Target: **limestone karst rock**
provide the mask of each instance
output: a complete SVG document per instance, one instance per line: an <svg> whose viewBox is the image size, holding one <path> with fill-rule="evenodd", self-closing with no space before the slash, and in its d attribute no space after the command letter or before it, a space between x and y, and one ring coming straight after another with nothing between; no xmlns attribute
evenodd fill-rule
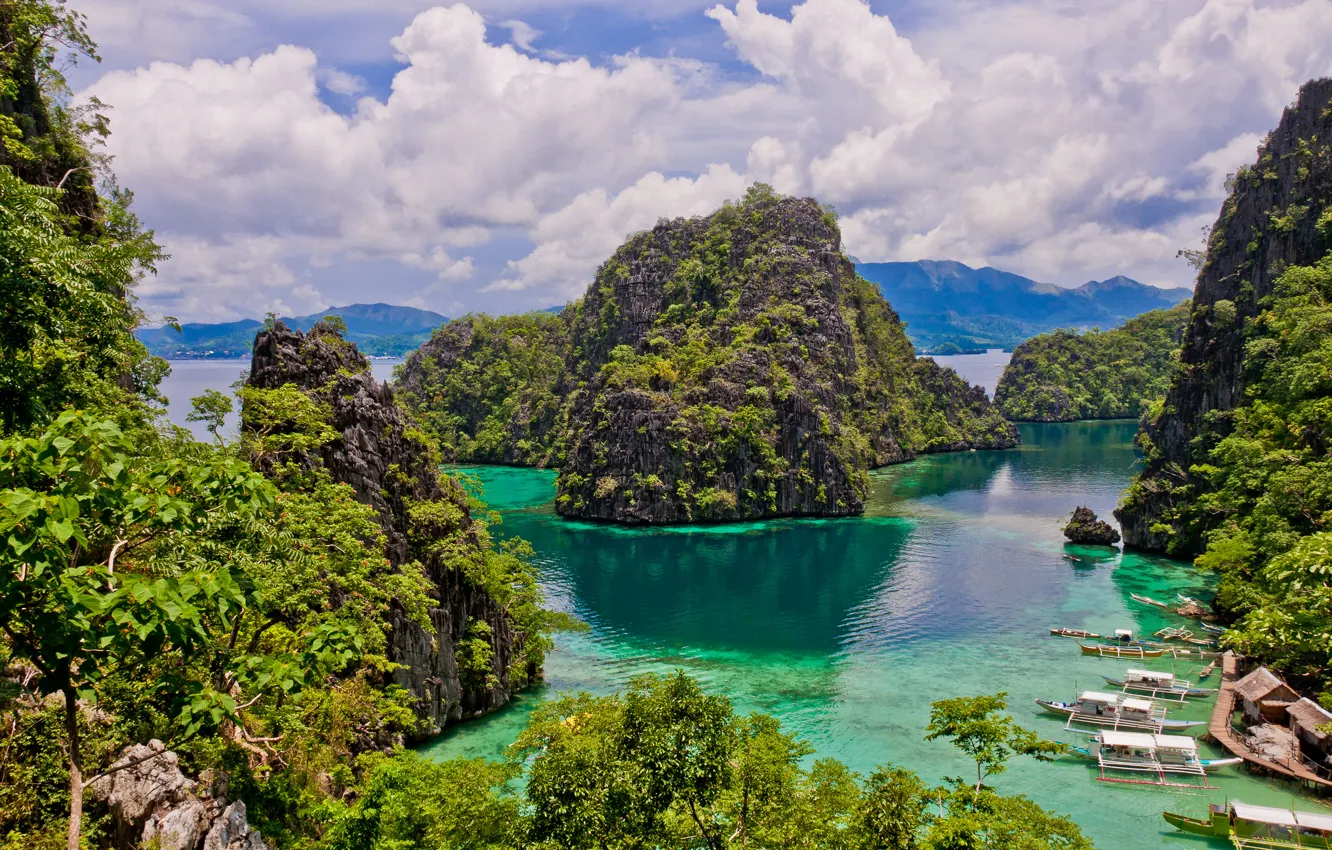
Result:
<svg viewBox="0 0 1332 850"><path fill-rule="evenodd" d="M1081 544L1110 546L1120 542L1120 533L1107 523L1103 521L1087 506L1079 506L1074 512L1070 521L1063 530L1065 537L1073 543Z"/></svg>
<svg viewBox="0 0 1332 850"><path fill-rule="evenodd" d="M1017 429L1001 417L983 392L929 359L918 359L898 317L873 285L860 278L843 252L836 218L813 200L783 197L761 189L707 217L667 220L631 237L603 264L585 295L556 318L454 321L407 361L400 384L418 420L459 451L455 459L527 463L559 467L557 509L564 516L637 524L732 521L778 516L840 516L861 513L870 487L867 470L932 452L1013 447L1018 441Z"/></svg>
<svg viewBox="0 0 1332 850"><path fill-rule="evenodd" d="M1179 515L1208 485L1192 468L1205 459L1206 451L1228 432L1228 412L1245 403L1245 326L1262 311L1261 302L1273 294L1275 281L1287 266L1312 264L1325 255L1329 247L1318 223L1332 199L1332 78L1305 83L1296 102L1284 111L1279 124L1258 150L1257 161L1234 176L1233 188L1210 235L1204 262L1198 275L1191 319L1184 336L1179 366L1159 413L1146 419L1138 437L1146 455L1144 469L1117 512L1127 546L1191 557L1202 550L1201 528L1186 528Z"/></svg>
<svg viewBox="0 0 1332 850"><path fill-rule="evenodd" d="M459 527L439 531L462 532L469 545L480 545L470 528L473 521L466 496L459 484L437 472L433 453L396 402L391 388L372 377L367 359L333 327L319 323L307 334L278 325L257 335L248 385L273 390L289 383L330 407L330 424L339 437L298 461L327 470L334 481L351 485L358 499L376 508L387 539L386 554L395 566L419 560L433 585L429 632L395 609L391 623L389 655L400 667L392 673L394 680L413 694L422 738L436 732L450 721L484 714L507 703L515 689L539 676L537 669L518 670L521 680L517 682L511 664L522 652L526 637L489 594L456 570L447 568L432 550L431 541L413 533L408 511L411 504L445 500L455 506ZM491 650L491 676L483 683L469 685L460 674L456 653L469 622L486 623ZM243 428L260 427L243 412Z"/></svg>

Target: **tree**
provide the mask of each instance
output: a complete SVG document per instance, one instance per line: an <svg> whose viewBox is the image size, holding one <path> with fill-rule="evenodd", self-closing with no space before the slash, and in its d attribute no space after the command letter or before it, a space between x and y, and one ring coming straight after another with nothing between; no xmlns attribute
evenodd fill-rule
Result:
<svg viewBox="0 0 1332 850"><path fill-rule="evenodd" d="M1015 755L1028 755L1040 761L1051 761L1055 755L1063 751L1063 745L1040 739L1036 734L1017 725L1010 715L999 714L1007 707L1006 692L993 695L952 698L933 702L925 739L950 738L953 745L976 761L977 774L976 791L981 791L985 777L1002 773L1006 768L1006 763Z"/></svg>
<svg viewBox="0 0 1332 850"><path fill-rule="evenodd" d="M130 235L108 235L95 242L65 232L56 203L61 191L27 184L0 165L0 430L8 432L49 421L62 407L110 405L127 396L126 385L137 394L149 391L161 373L131 332L139 317L124 298L132 281L156 257Z"/></svg>
<svg viewBox="0 0 1332 850"><path fill-rule="evenodd" d="M135 457L127 439L114 424L70 410L37 436L0 441L0 536L7 540L0 572L0 629L8 638L12 655L37 669L41 694L63 693L70 776L69 849L78 849L84 786L99 777L83 778L77 700L95 700L99 683L111 674L123 674L170 656L184 657L208 643L207 616L228 617L245 606L245 595L226 570L173 570L170 563L149 564L152 552L174 537L190 537L218 511L249 515L273 503L273 488L240 461L222 459L210 464L189 464L177 459L145 461Z"/></svg>
<svg viewBox="0 0 1332 850"><path fill-rule="evenodd" d="M999 795L989 789L977 790L966 787L956 787L946 800L944 814L935 819L921 846L926 850L1093 850L1093 846L1068 817L1050 813L1028 798L1021 796L1008 797Z"/></svg>
<svg viewBox="0 0 1332 850"><path fill-rule="evenodd" d="M679 805L678 817L690 820L709 847L721 847L720 825L704 820L705 810L723 790L729 777L731 704L724 697L704 695L696 682L680 672L667 678L650 675L635 677L623 696L596 698L585 695L565 698L537 709L529 726L510 751L520 761L531 757L527 795L532 811L531 837L567 848L602 847L623 844L648 844L660 841L666 832L665 816L672 807Z"/></svg>
<svg viewBox="0 0 1332 850"><path fill-rule="evenodd" d="M234 412L234 404L230 397L216 390L208 389L202 394L191 399L192 410L186 417L187 421L204 423L207 430L220 445L223 441L220 431L224 427L226 418Z"/></svg>
<svg viewBox="0 0 1332 850"><path fill-rule="evenodd" d="M511 772L502 766L478 760L455 760L435 765L409 752L390 758L372 758L369 777L354 806L334 822L323 845L328 850L428 850L495 850L513 846L523 823L516 796L500 793Z"/></svg>
<svg viewBox="0 0 1332 850"><path fill-rule="evenodd" d="M867 850L915 850L919 845L919 835L926 820L927 788L917 775L910 771L894 767L890 764L881 766L869 777L863 799L860 804L860 827L863 834L862 845Z"/></svg>

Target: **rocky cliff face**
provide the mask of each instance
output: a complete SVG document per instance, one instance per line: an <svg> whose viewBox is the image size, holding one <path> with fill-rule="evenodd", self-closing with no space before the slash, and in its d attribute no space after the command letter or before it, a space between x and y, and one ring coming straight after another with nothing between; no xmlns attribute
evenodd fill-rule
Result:
<svg viewBox="0 0 1332 850"><path fill-rule="evenodd" d="M460 536L464 546L481 547L465 495L456 483L436 471L436 455L395 402L391 388L373 379L367 360L332 327L319 323L307 335L279 325L257 335L248 385L271 390L290 384L326 405L331 412L329 421L338 438L297 460L305 466L326 469L334 481L352 485L359 499L377 509L387 540L387 556L394 565L422 562L434 586L430 631L425 631L396 610L391 624L390 659L404 666L393 673L395 681L413 693L424 736L438 731L448 721L482 714L507 703L516 684L511 681L511 663L521 654L525 637L486 592L458 571L444 567L431 544L444 536ZM467 686L459 672L457 651L469 623L487 623L492 653L491 684ZM456 527L419 527L409 516L409 507L428 502L445 503ZM243 427L253 429L263 426L243 416ZM533 679L539 671L528 669L526 679Z"/></svg>
<svg viewBox="0 0 1332 850"><path fill-rule="evenodd" d="M1279 125L1259 149L1256 164L1240 170L1211 235L1196 287L1192 317L1184 337L1179 366L1161 410L1145 418L1139 437L1148 462L1117 512L1127 546L1188 556L1198 554L1202 545L1197 532L1184 528L1178 514L1207 484L1189 470L1228 430L1228 413L1243 402L1245 385L1244 323L1259 314L1261 301L1272 294L1274 282L1285 267L1315 263L1329 248L1317 225L1332 196L1332 79L1320 79L1302 86L1297 102L1284 111Z"/></svg>
<svg viewBox="0 0 1332 850"><path fill-rule="evenodd" d="M760 189L708 217L667 221L631 238L602 266L584 298L538 327L497 335L487 327L490 343L477 348L477 327L469 322L443 329L406 369L402 381L418 417L448 442L459 427L467 439L452 442L486 447L473 458L494 460L506 439L517 442L498 459L560 466L558 511L565 516L631 523L674 523L801 515L834 516L860 513L869 487L867 469L935 451L1016 446L1017 431L999 416L983 393L932 361L917 361L897 315L841 252L837 221L812 200L785 198ZM534 350L561 368L505 370L504 388L475 415L466 382L453 377L484 375L497 346L523 365Z"/></svg>
<svg viewBox="0 0 1332 850"><path fill-rule="evenodd" d="M154 740L129 747L113 766L118 771L91 783L89 793L108 804L116 829L115 846L126 848L152 847L156 850L273 850L259 831L250 827L244 802L228 800L228 780L224 774L207 772L196 781L186 777L179 768L177 753L166 750L161 741Z"/></svg>

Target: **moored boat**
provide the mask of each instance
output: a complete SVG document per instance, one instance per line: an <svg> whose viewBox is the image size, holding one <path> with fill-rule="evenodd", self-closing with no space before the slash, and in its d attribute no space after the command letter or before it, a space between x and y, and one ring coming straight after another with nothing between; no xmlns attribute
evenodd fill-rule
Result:
<svg viewBox="0 0 1332 850"><path fill-rule="evenodd" d="M1146 596L1134 593L1130 593L1131 598L1139 602L1164 609L1168 607L1167 604Z"/></svg>
<svg viewBox="0 0 1332 850"><path fill-rule="evenodd" d="M1131 658L1156 658L1162 656L1165 651L1164 649L1154 649L1138 645L1120 645L1116 644L1096 645L1091 645L1079 642L1083 655L1098 655L1104 657Z"/></svg>
<svg viewBox="0 0 1332 850"><path fill-rule="evenodd" d="M1186 736L1155 734L1127 731L1107 730L1095 736L1087 749L1087 753L1096 759L1101 771L1098 781L1148 785L1197 787L1210 788L1206 775L1206 769L1198 755L1197 742Z"/></svg>
<svg viewBox="0 0 1332 850"><path fill-rule="evenodd" d="M1199 625L1203 630L1213 634L1224 634L1227 630L1225 627L1205 622L1200 622Z"/></svg>
<svg viewBox="0 0 1332 850"><path fill-rule="evenodd" d="M1236 848L1298 848L1302 850L1332 850L1332 815L1250 805L1233 801L1228 805L1210 804L1207 818L1193 818L1172 812L1163 812L1166 821L1182 832L1212 838L1229 838Z"/></svg>
<svg viewBox="0 0 1332 850"><path fill-rule="evenodd" d="M1103 636L1097 633L1081 629L1054 627L1050 627L1049 631L1050 635L1055 636L1084 639L1098 639Z"/></svg>
<svg viewBox="0 0 1332 850"><path fill-rule="evenodd" d="M1125 691L1135 691L1147 694L1151 697L1177 699L1182 701L1184 697L1204 697L1216 694L1216 689L1195 687L1191 682L1177 679L1174 674L1168 673L1135 669L1129 669L1123 678L1102 675L1106 682L1119 687Z"/></svg>
<svg viewBox="0 0 1332 850"><path fill-rule="evenodd" d="M1083 723L1107 726L1116 729L1137 729L1158 732L1168 729L1179 730L1205 725L1205 721L1187 721L1166 719L1166 710L1146 699L1119 694L1090 691L1085 691L1074 703L1037 699L1037 704L1046 712L1067 717L1069 723Z"/></svg>
<svg viewBox="0 0 1332 850"><path fill-rule="evenodd" d="M1067 745L1067 751L1077 757L1092 760L1099 760L1104 742L1100 733L1096 733L1092 737L1091 741L1087 746ZM1204 758L1196 756L1196 743L1193 747L1194 756L1198 765L1202 767L1204 771L1211 772L1242 763L1244 759L1237 757L1215 758ZM1167 748L1172 753L1189 752L1189 747L1185 744L1183 747ZM1193 738L1183 738L1180 744L1186 741L1192 742ZM1179 736L1157 736L1163 738L1173 738Z"/></svg>

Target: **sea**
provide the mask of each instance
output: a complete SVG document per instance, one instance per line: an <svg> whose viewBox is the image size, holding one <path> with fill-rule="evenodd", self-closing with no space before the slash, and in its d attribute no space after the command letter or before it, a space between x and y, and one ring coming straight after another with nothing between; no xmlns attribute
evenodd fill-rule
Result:
<svg viewBox="0 0 1332 850"><path fill-rule="evenodd" d="M1197 677L1202 660L1130 662L1081 656L1076 641L1048 635L1055 625L1144 634L1188 622L1132 600L1131 592L1169 601L1177 593L1209 599L1214 579L1183 562L1110 548L1072 546L1061 535L1062 524L1079 504L1107 518L1142 459L1133 444L1134 421L1021 425L1022 446L1013 450L935 455L872 472L873 491L864 516L829 520L779 520L730 525L635 529L562 520L554 512L554 472L502 467L466 467L502 520L495 533L531 542L549 603L587 622L589 631L560 635L545 665L545 681L492 716L456 726L420 749L428 758L501 758L539 702L565 692L614 693L638 673L684 670L713 692L728 694L740 712L766 711L816 747L816 757L836 757L864 775L886 762L916 770L929 784L973 772L975 767L945 741L924 741L931 700L1005 691L1013 718L1049 739L1085 745L1087 734L1038 709L1036 698L1068 700L1134 665ZM1316 810L1322 805L1289 786L1229 768L1212 776L1213 791L1101 783L1093 764L1066 757L1048 764L1021 759L989 782L1003 793L1027 795L1048 809L1070 815L1101 849L1229 846L1176 834L1160 817L1165 809L1201 817L1211 802L1235 801ZM249 361L177 361L164 386L171 420L184 426L190 398L208 388L228 392ZM993 394L1008 353L935 358ZM1170 711L1171 718L1206 720L1211 704L1199 700ZM397 361L374 361L375 376L388 379ZM1205 743L1203 755L1222 755Z"/></svg>
<svg viewBox="0 0 1332 850"><path fill-rule="evenodd" d="M836 757L863 775L886 763L913 769L929 784L974 773L974 765L945 741L924 741L932 700L1005 692L1011 716L1047 739L1086 745L1088 734L1039 709L1035 699L1069 700L1132 667L1146 666L1195 680L1205 661L1187 658L1131 662L1082 656L1077 641L1049 635L1051 626L1082 627L1104 634L1125 627L1142 636L1189 621L1132 600L1131 593L1172 601L1177 593L1209 599L1214 579L1187 563L1111 548L1067 545L1060 531L1074 507L1085 504L1107 519L1139 462L1132 421L1020 426L1023 446L1014 450L935 455L872 472L873 490L863 517L822 520L779 520L730 525L635 529L563 520L555 514L553 471L467 466L502 519L497 532L531 542L550 603L588 623L588 632L560 635L545 667L545 682L496 714L453 727L421 749L431 757L501 758L538 702L566 692L614 693L638 673L684 670L710 691L729 695L739 712L767 711L816 748L816 757ZM1295 798L1296 789L1231 768L1212 776L1213 791L1102 783L1094 763L1063 756L1052 764L1016 758L1008 771L988 781L1002 793L1027 795L1048 809L1072 816L1099 848L1208 847L1206 839L1178 836L1160 816L1165 809L1203 817L1209 803L1233 800L1318 811L1320 802ZM1171 718L1206 721L1211 702L1199 700L1170 710ZM1204 742L1203 756L1224 755Z"/></svg>

